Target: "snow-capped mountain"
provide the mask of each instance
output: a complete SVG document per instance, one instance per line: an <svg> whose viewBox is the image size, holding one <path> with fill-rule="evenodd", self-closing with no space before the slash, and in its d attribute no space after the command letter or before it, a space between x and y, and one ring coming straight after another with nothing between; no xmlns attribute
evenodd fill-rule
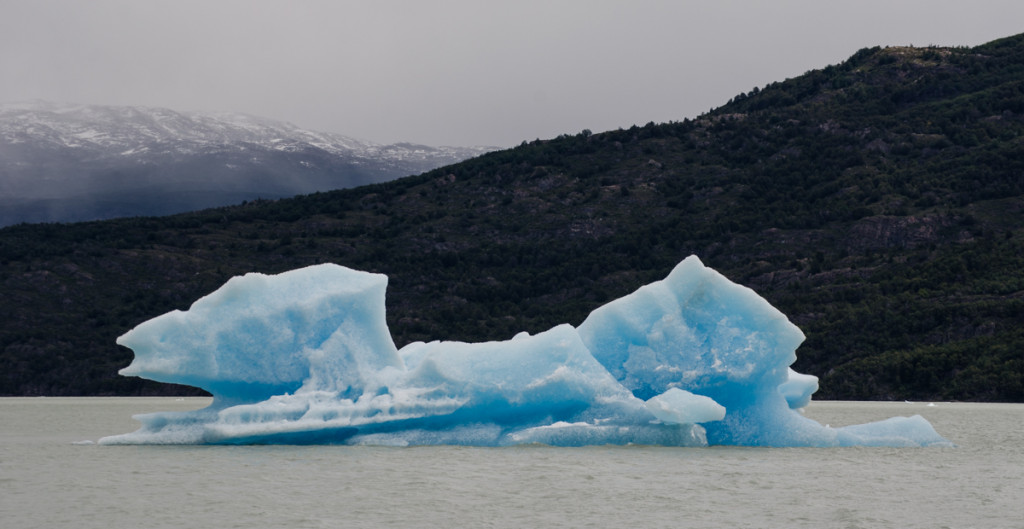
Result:
<svg viewBox="0 0 1024 529"><path fill-rule="evenodd" d="M338 134L303 130L289 123L240 114L182 112L161 108L78 105L35 102L0 105L0 226L21 222L73 221L142 215L160 215L231 204L258 198L277 198L385 181L422 172L482 154L494 148L431 147L404 143L385 145L359 140Z"/></svg>

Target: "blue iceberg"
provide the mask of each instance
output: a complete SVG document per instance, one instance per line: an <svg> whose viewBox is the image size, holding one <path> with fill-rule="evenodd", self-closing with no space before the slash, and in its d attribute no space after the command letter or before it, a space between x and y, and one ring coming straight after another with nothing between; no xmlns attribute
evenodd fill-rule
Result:
<svg viewBox="0 0 1024 529"><path fill-rule="evenodd" d="M416 342L397 350L384 320L387 277L326 263L271 276L254 273L234 278L184 311L173 311L143 323L117 339L136 353L132 364L120 371L123 375L201 387L215 396L210 406L196 411L155 413L135 416L143 425L137 432L101 438L100 444L362 444L400 446L434 444L498 446L532 443L566 446L606 444L793 446L952 446L920 415L840 428L827 427L801 415L818 386L817 379L790 369L804 334L781 313L749 289L733 283L692 256L684 260L665 278L595 310L577 328L565 323L533 336L524 332L506 341L468 343L448 341Z"/></svg>

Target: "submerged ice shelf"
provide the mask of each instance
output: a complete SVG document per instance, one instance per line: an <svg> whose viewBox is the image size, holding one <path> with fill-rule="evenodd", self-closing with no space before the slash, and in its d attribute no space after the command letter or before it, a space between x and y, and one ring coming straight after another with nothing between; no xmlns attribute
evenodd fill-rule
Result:
<svg viewBox="0 0 1024 529"><path fill-rule="evenodd" d="M439 341L395 347L384 318L387 277L326 263L271 276L254 273L234 278L184 311L173 311L143 323L117 339L135 352L135 360L120 374L200 387L215 396L210 407L190 412L164 412L135 416L143 425L137 432L102 438L101 444L191 444L314 443L395 445L452 444L496 446L527 443L573 446L605 444L796 446L950 446L922 416L902 417L837 429L822 425L800 414L819 385L816 378L789 369L804 334L781 313L748 288L733 283L692 256L675 267L668 277L594 310L579 327L563 324L536 335L520 334L507 341L476 343Z"/></svg>

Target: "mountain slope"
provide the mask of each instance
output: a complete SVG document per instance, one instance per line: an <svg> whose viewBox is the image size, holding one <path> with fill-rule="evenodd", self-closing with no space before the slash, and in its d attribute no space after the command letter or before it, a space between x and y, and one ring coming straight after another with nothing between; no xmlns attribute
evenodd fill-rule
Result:
<svg viewBox="0 0 1024 529"><path fill-rule="evenodd" d="M259 198L278 198L380 182L425 171L486 152L486 148L438 148L407 144L380 145L335 134L306 131L287 123L244 115L187 113L158 108L67 105L36 103L0 105L0 226L23 222L88 220L141 215L162 215L238 203Z"/></svg>
<svg viewBox="0 0 1024 529"><path fill-rule="evenodd" d="M63 226L15 226L0 230L0 275L3 287L0 394L96 394L182 391L113 375L132 355L113 340L138 322L175 308L183 308L236 274L252 271L275 272L326 261L389 275L388 322L398 344L431 339L503 340L522 330L538 332L562 322L577 324L596 306L662 277L683 257L694 254L735 281L750 286L792 318L808 336L794 368L822 377L819 397L853 399L954 399L1024 401L1024 127L1024 35L973 48L879 48L860 50L849 61L743 94L699 119L592 134L588 131L491 153L417 176L365 187L155 219L130 219Z"/></svg>

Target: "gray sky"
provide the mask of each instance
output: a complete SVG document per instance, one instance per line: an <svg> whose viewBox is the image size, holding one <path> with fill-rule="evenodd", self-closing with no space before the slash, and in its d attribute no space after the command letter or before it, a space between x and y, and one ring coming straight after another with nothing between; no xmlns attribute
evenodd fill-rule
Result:
<svg viewBox="0 0 1024 529"><path fill-rule="evenodd" d="M591 129L597 131L694 117L742 92L842 61L861 48L874 45L971 46L1024 32L1024 3L1020 0L778 0L774 1L432 0L315 1L227 0L0 0L0 103L39 99L59 102L158 106L181 110L240 112L288 121L303 128L334 132L385 143L407 141L432 145L515 145L522 141Z"/></svg>

